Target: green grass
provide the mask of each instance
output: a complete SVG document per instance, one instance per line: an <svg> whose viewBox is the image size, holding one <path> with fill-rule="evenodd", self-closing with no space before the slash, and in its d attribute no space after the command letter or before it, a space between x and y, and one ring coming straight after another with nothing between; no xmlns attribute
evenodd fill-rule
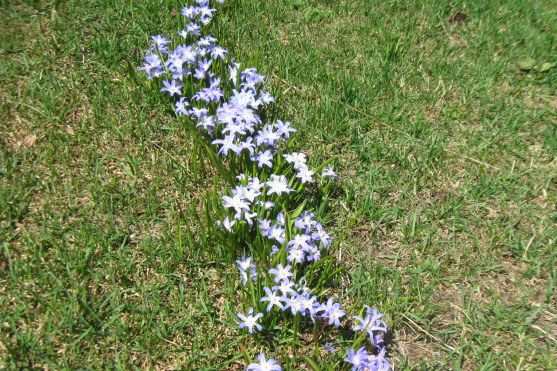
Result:
<svg viewBox="0 0 557 371"><path fill-rule="evenodd" d="M278 1L229 0L218 14L212 31L244 66L255 66L267 76L282 115L297 126L297 147L306 149L315 163L336 155L343 181L334 201L333 233L338 242L335 255L349 267L350 279L340 295L378 306L387 316L392 331L388 349L396 367L493 368L523 368L550 369L557 367L555 181L557 138L557 66L544 71L543 64L557 62L557 7L552 1ZM0 196L0 367L138 366L163 368L238 367L244 363L240 350L253 344L237 333L225 312L235 299L227 284L235 274L233 266L211 249L212 237L197 232L194 239L186 238L200 227L192 212L203 201L215 174L208 168L202 172L188 131L176 126L165 100L151 95L128 69L139 64L149 34L175 32L180 1L91 1L0 1L1 87ZM519 62L534 59L534 68L525 70Z"/></svg>

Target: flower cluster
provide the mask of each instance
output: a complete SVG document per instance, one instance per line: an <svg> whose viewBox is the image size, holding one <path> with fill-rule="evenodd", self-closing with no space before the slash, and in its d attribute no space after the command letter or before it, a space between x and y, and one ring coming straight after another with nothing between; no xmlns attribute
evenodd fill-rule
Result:
<svg viewBox="0 0 557 371"><path fill-rule="evenodd" d="M377 355L369 354L365 347L362 347L356 351L352 349L348 350L347 357L343 360L352 365L352 370L358 370L381 371L390 369L390 365L388 361L385 357L386 350L383 346Z"/></svg>
<svg viewBox="0 0 557 371"><path fill-rule="evenodd" d="M221 197L223 215L217 223L224 233L242 235L244 240L251 239L245 255L236 261L241 283L252 296L252 306L246 311L237 313L238 327L251 334L263 331L273 331L259 322L269 318L279 318L288 323L299 323L303 319L312 324L335 329L348 320L345 310L333 297L327 296L317 272L324 269L318 265L327 254L333 240L322 224L318 222L316 212L303 209L311 187L329 184L338 177L332 166L310 167L306 153L291 150L290 136L296 131L289 122L278 120L268 121L265 115L266 108L276 101L269 91L264 90L266 79L254 68L242 69L240 64L229 58L227 50L219 45L216 38L205 33L205 26L209 24L216 11L209 0L196 0L196 5L187 6L181 11L186 23L176 38L168 39L162 35L153 36L143 64L140 69L150 78L161 82L160 91L172 97L176 117L192 127L207 145L205 148L238 183ZM356 335L354 344L363 345L356 351L350 348L344 361L352 365L354 369L389 369L390 365L385 358L383 335L388 330L379 312L366 306L365 317L354 316L354 334L367 334L366 347ZM277 361L259 354L259 362L248 365L248 370L281 370ZM326 349L335 353L335 348L327 342Z"/></svg>
<svg viewBox="0 0 557 371"><path fill-rule="evenodd" d="M251 262L252 258L250 257L245 257L236 261L238 265L238 270L241 276L242 281L244 285L247 284L249 278L253 280L257 279L257 272L255 268L255 265Z"/></svg>
<svg viewBox="0 0 557 371"><path fill-rule="evenodd" d="M268 272L273 279L275 285L270 288L266 286L262 287L266 294L260 301L268 303L265 311L269 312L275 307L282 311L288 311L294 316L298 314L313 319L320 318L329 320L329 325L340 326L340 318L344 317L345 313L339 303L334 303L331 297L326 303L320 303L316 295L312 295L309 289L301 283L296 283L290 279L294 277L291 265L284 266L279 263L276 268L269 269Z"/></svg>
<svg viewBox="0 0 557 371"><path fill-rule="evenodd" d="M356 351L352 349L348 350L347 356L343 361L352 364L352 370L389 370L390 366L389 362L385 359L386 349L383 345L384 335L387 331L387 325L380 319L384 316L375 309L371 309L369 306L365 306L365 317L353 316L357 324L353 326L353 330L367 334L370 342L377 351L377 355L369 354L365 347L361 347Z"/></svg>

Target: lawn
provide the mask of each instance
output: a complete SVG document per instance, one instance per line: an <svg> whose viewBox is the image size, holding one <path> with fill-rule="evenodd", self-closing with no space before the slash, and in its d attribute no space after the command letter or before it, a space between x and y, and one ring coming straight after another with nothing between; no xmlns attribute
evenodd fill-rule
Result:
<svg viewBox="0 0 557 371"><path fill-rule="evenodd" d="M386 316L390 329L387 349L395 368L516 369L557 369L556 159L557 141L557 4L552 1L394 1L226 0L210 29L236 60L265 74L281 115L296 126L295 142L316 164L334 156L341 179L334 198L329 228L336 241L334 253L349 273L338 297L376 305ZM227 313L235 300L230 284L236 268L212 247L212 236L203 233L196 211L216 179L208 163L199 158L187 129L177 125L167 100L150 93L137 70L151 34L176 32L183 2L171 0L9 1L0 1L0 316L0 368L67 367L237 368L245 362L241 350L257 354L250 339L239 334Z"/></svg>

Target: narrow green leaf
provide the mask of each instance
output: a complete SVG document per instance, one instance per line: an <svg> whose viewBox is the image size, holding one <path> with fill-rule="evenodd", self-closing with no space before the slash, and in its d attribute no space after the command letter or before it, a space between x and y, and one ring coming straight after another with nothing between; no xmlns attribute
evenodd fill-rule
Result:
<svg viewBox="0 0 557 371"><path fill-rule="evenodd" d="M320 371L321 369L321 368L313 358L305 355L302 355L302 357L314 371Z"/></svg>
<svg viewBox="0 0 557 371"><path fill-rule="evenodd" d="M333 162L336 158L334 157L332 157L325 161L315 169L315 173L318 174L327 166Z"/></svg>
<svg viewBox="0 0 557 371"><path fill-rule="evenodd" d="M301 205L300 205L291 213L290 218L292 220L300 216L302 212L303 211L306 204L306 200L305 199Z"/></svg>

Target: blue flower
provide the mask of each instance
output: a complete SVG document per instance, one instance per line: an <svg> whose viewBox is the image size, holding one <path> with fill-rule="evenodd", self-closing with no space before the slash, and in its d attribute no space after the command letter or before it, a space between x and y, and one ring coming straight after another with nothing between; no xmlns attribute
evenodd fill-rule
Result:
<svg viewBox="0 0 557 371"><path fill-rule="evenodd" d="M293 239L288 242L288 246L290 246L293 248L299 248L304 250L310 248L309 244L311 240L311 236L310 236L303 234L298 234L293 237Z"/></svg>
<svg viewBox="0 0 557 371"><path fill-rule="evenodd" d="M236 221L234 220L229 220L228 216L226 217L225 217L223 221L218 221L215 223L219 226L223 226L222 227L229 232L233 232L232 228Z"/></svg>
<svg viewBox="0 0 557 371"><path fill-rule="evenodd" d="M260 181L258 177L251 177L248 182L248 187L255 190L259 191L263 188L265 184L264 183Z"/></svg>
<svg viewBox="0 0 557 371"><path fill-rule="evenodd" d="M329 167L327 167L323 170L322 175L328 177L332 179L337 179L338 175L337 174L330 165Z"/></svg>
<svg viewBox="0 0 557 371"><path fill-rule="evenodd" d="M299 264L300 264L304 262L305 256L304 251L300 248L292 247L294 248L289 248L288 252L287 259L290 262L295 262Z"/></svg>
<svg viewBox="0 0 557 371"><path fill-rule="evenodd" d="M306 291L299 295L299 299L302 305L302 311L301 309L302 314L312 317L316 315L316 314L319 310L320 306L315 295L311 295L310 293Z"/></svg>
<svg viewBox="0 0 557 371"><path fill-rule="evenodd" d="M358 371L362 370L369 371L390 371L390 364L385 357L385 349L384 347L379 351L377 355L369 354L365 348L366 347L362 347L356 351L352 349L347 351L347 357L343 360L352 365L352 370Z"/></svg>
<svg viewBox="0 0 557 371"><path fill-rule="evenodd" d="M335 352L337 350L332 344L328 343L327 342L324 346L326 350L330 351L331 352Z"/></svg>
<svg viewBox="0 0 557 371"><path fill-rule="evenodd" d="M322 311L321 317L328 319L328 324L336 327L340 327L340 318L344 317L346 313L341 309L341 305L337 303L333 303L333 299L330 297L326 303L321 304L320 311Z"/></svg>
<svg viewBox="0 0 557 371"><path fill-rule="evenodd" d="M197 117L195 118L199 119L208 115L208 110L205 108L192 107L191 111L190 109L190 115L193 117Z"/></svg>
<svg viewBox="0 0 557 371"><path fill-rule="evenodd" d="M241 276L243 285L246 285L248 281L248 277L255 281L257 278L257 273L256 269L255 264L252 263L252 257L245 257L235 261L238 265L238 270Z"/></svg>
<svg viewBox="0 0 557 371"><path fill-rule="evenodd" d="M332 238L325 230L321 225L316 225L316 227L317 231L312 233L311 238L312 236L312 240L316 242L320 241L325 248L329 246L332 240Z"/></svg>
<svg viewBox="0 0 557 371"><path fill-rule="evenodd" d="M362 347L356 351L352 349L347 351L347 356L344 361L351 364L353 371L362 371L367 369L369 362L369 355L365 348L366 347Z"/></svg>
<svg viewBox="0 0 557 371"><path fill-rule="evenodd" d="M253 142L251 137L247 137L245 141L242 141L238 143L238 149L237 154L239 155L243 150L247 151L252 157L253 155L255 150L255 146Z"/></svg>
<svg viewBox="0 0 557 371"><path fill-rule="evenodd" d="M284 310L284 305L281 303L287 299L283 296L279 296L276 289L272 290L267 287L263 287L264 291L268 295L261 298L260 301L264 302L268 302L266 309L267 313L271 310L273 306L277 306L279 309Z"/></svg>
<svg viewBox="0 0 557 371"><path fill-rule="evenodd" d="M306 163L306 155L303 153L299 152L295 152L290 154L285 154L284 156L287 162L293 164L295 169L307 168Z"/></svg>
<svg viewBox="0 0 557 371"><path fill-rule="evenodd" d="M225 156L227 155L229 151L236 152L234 153L238 152L238 146L235 142L235 136L233 135L229 135L224 137L224 139L217 139L212 142L212 144L220 144L221 146L218 151L219 154L224 154Z"/></svg>
<svg viewBox="0 0 557 371"><path fill-rule="evenodd" d="M210 135L214 134L215 126L215 117L210 115L205 115L207 116L200 117L197 122L196 127L201 127Z"/></svg>
<svg viewBox="0 0 557 371"><path fill-rule="evenodd" d="M154 53L147 53L145 59L145 63L144 61L143 65L138 69L143 71L147 74L147 78L150 79L161 76L164 72L162 67L162 63L158 55Z"/></svg>
<svg viewBox="0 0 557 371"><path fill-rule="evenodd" d="M251 213L247 212L243 214L243 218L250 227L254 226L253 225L253 217L254 219L257 215L257 213ZM235 217L235 219L241 219L241 214L236 214Z"/></svg>
<svg viewBox="0 0 557 371"><path fill-rule="evenodd" d="M233 208L236 212L237 213L241 213L244 211L249 211L250 209L249 204L241 195L237 194L232 197L226 196L227 195L222 196L223 204L224 208Z"/></svg>
<svg viewBox="0 0 557 371"><path fill-rule="evenodd" d="M285 239L286 232L285 229L279 226L272 226L269 230L267 234L268 239L273 239L277 241L277 242L281 244L284 243Z"/></svg>
<svg viewBox="0 0 557 371"><path fill-rule="evenodd" d="M257 69L252 67L253 68L248 68L243 71L241 75L242 81L248 85L249 86L254 86L260 84L264 84L265 80L265 77L261 75L257 72Z"/></svg>
<svg viewBox="0 0 557 371"><path fill-rule="evenodd" d="M282 371L282 369L275 359L272 358L266 359L264 354L259 354L258 357L259 362L250 364L247 366L246 371Z"/></svg>
<svg viewBox="0 0 557 371"><path fill-rule="evenodd" d="M315 244L311 244L309 248L304 250L306 254L306 260L309 262L313 261L315 262L321 259L321 250Z"/></svg>
<svg viewBox="0 0 557 371"><path fill-rule="evenodd" d="M278 247L279 246L274 245L271 247L271 251L270 255L272 256L277 254L280 250Z"/></svg>
<svg viewBox="0 0 557 371"><path fill-rule="evenodd" d="M157 36L151 36L151 38L155 47L159 49L162 53L166 53L167 51L167 44L171 43L170 42L170 40L160 35L155 35Z"/></svg>
<svg viewBox="0 0 557 371"><path fill-rule="evenodd" d="M205 26L209 23L213 16L213 13L217 10L213 8L210 8L206 5L199 8L198 7L200 14L200 20Z"/></svg>
<svg viewBox="0 0 557 371"><path fill-rule="evenodd" d="M276 131L272 125L268 124L261 128L255 137L257 145L263 145L267 147L275 148L278 147L278 143L281 138L280 133Z"/></svg>
<svg viewBox="0 0 557 371"><path fill-rule="evenodd" d="M292 133L298 131L294 128L290 126L292 125L288 122L283 122L279 120L277 120L274 125L277 131L278 135L279 135L285 139L289 139L290 135L290 133Z"/></svg>
<svg viewBox="0 0 557 371"><path fill-rule="evenodd" d="M259 152L252 160L257 161L259 169L260 168L264 167L262 166L267 166L268 168L272 168L273 166L272 159L273 161L273 156L271 151L270 150L266 150L263 152Z"/></svg>
<svg viewBox="0 0 557 371"><path fill-rule="evenodd" d="M180 100L177 101L175 105L175 110L178 115L187 115L188 113L187 107L189 106L189 102L187 101L185 97L181 97Z"/></svg>
<svg viewBox="0 0 557 371"><path fill-rule="evenodd" d="M210 68L212 64L212 60L206 59L206 58L202 60L200 60L198 61L198 65L202 70L206 72L209 71Z"/></svg>
<svg viewBox="0 0 557 371"><path fill-rule="evenodd" d="M389 361L385 358L386 353L386 349L385 347L381 347L377 355L371 355L369 359L368 366L367 366L370 371L388 371L391 369Z"/></svg>
<svg viewBox="0 0 557 371"><path fill-rule="evenodd" d="M291 314L294 315L299 314L297 313L303 314L303 313L305 309L303 299L296 293L286 299L285 308L286 309L290 308Z"/></svg>
<svg viewBox="0 0 557 371"><path fill-rule="evenodd" d="M187 35L198 36L201 34L201 27L197 24L192 22L192 23L187 24L185 29L180 35L183 37L187 37Z"/></svg>
<svg viewBox="0 0 557 371"><path fill-rule="evenodd" d="M227 50L219 46L214 46L211 50L210 54L212 58L217 59L221 58L220 59L224 60L227 53Z"/></svg>
<svg viewBox="0 0 557 371"><path fill-rule="evenodd" d="M359 323L353 327L353 331L364 331L368 333L370 340L374 341L375 336L376 332L380 332L385 333L387 330L387 325L380 319L384 316L376 309L372 309L366 305L366 314L365 318L358 316L352 317Z"/></svg>
<svg viewBox="0 0 557 371"><path fill-rule="evenodd" d="M268 105L271 103L275 102L275 99L269 92L261 91L259 96L258 101L260 105Z"/></svg>
<svg viewBox="0 0 557 371"><path fill-rule="evenodd" d="M294 275L291 271L292 266L288 265L285 268L282 264L278 264L277 268L275 269L270 269L269 272L270 274L275 275L274 282L278 283L285 280L288 281L290 277L293 277Z"/></svg>
<svg viewBox="0 0 557 371"><path fill-rule="evenodd" d="M281 281L279 285L278 286L274 286L273 285L272 290L279 290L285 297L289 295L297 295L296 291L293 288L295 284L294 282L290 281Z"/></svg>
<svg viewBox="0 0 557 371"><path fill-rule="evenodd" d="M263 210L268 210L272 209L275 205L275 203L271 201L256 201L257 205L261 206L265 209Z"/></svg>
<svg viewBox="0 0 557 371"><path fill-rule="evenodd" d="M229 80L233 82L234 86L237 86L238 72L240 65L239 63L236 63L232 61L232 63L228 66L229 72Z"/></svg>
<svg viewBox="0 0 557 371"><path fill-rule="evenodd" d="M299 217L295 219L295 227L300 230L305 230L307 234L315 224L316 223L313 219L314 215L315 214L307 211L304 211Z"/></svg>
<svg viewBox="0 0 557 371"><path fill-rule="evenodd" d="M180 90L181 87L183 87L183 84L175 82L177 81L173 79L170 83L166 80L163 81L164 87L159 90L162 91L166 91L172 96L175 94L180 95L182 94Z"/></svg>
<svg viewBox="0 0 557 371"><path fill-rule="evenodd" d="M305 165L298 168L298 173L297 171L296 177L299 178L302 184L308 183L312 183L313 182L313 178L314 172L306 166Z"/></svg>
<svg viewBox="0 0 557 371"><path fill-rule="evenodd" d="M256 322L260 317L264 317L262 313L258 313L254 315L253 314L253 308L250 308L247 315L245 315L241 313L237 313L238 318L243 321L238 324L239 329L247 328L250 334L254 332L254 330L258 331L262 331L262 326Z"/></svg>
<svg viewBox="0 0 557 371"><path fill-rule="evenodd" d="M206 75L206 71L200 68L196 68L193 75L197 80L201 80L205 79Z"/></svg>
<svg viewBox="0 0 557 371"><path fill-rule="evenodd" d="M253 91L249 90L241 90L239 91L235 91L229 101L233 105L244 108L250 108L248 107L256 108L256 100Z"/></svg>
<svg viewBox="0 0 557 371"><path fill-rule="evenodd" d="M198 15L198 11L197 7L193 6L187 6L189 7L184 7L182 10L182 15L190 19L193 19Z"/></svg>

